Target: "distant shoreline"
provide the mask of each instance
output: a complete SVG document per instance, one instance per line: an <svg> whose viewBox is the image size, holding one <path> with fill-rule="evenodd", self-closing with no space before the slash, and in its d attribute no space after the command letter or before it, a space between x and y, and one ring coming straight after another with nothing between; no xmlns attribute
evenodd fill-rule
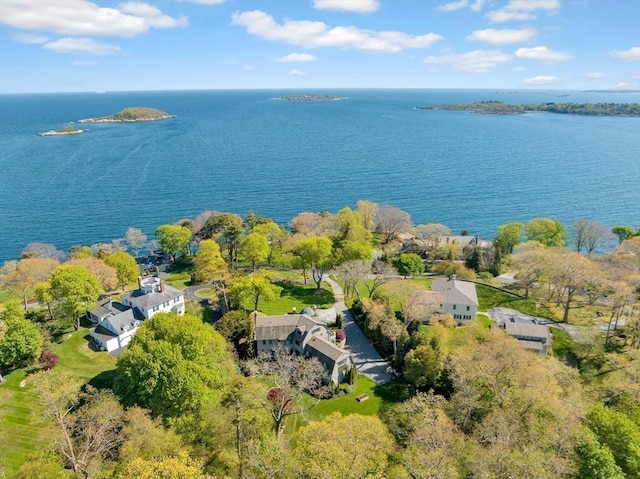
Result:
<svg viewBox="0 0 640 479"><path fill-rule="evenodd" d="M304 94L300 95L285 95L277 97L271 99L282 101L295 101L306 102L329 101L338 101L347 99L349 97L334 95L312 94Z"/></svg>
<svg viewBox="0 0 640 479"><path fill-rule="evenodd" d="M426 106L418 106L414 109L425 110L464 111L482 114L515 115L519 115L532 112L542 112L589 116L634 117L640 117L640 103L559 103L525 104L517 105L506 103L502 101L482 101L468 104L457 104Z"/></svg>

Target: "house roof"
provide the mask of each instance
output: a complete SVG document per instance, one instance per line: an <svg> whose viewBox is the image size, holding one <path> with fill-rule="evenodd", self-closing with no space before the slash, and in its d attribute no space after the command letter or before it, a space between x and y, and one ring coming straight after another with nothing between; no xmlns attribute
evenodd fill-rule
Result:
<svg viewBox="0 0 640 479"><path fill-rule="evenodd" d="M119 302L111 300L110 298L105 298L107 299L100 300L96 305L90 312L92 314L97 317L102 318L110 314L118 314L127 310L129 307Z"/></svg>
<svg viewBox="0 0 640 479"><path fill-rule="evenodd" d="M348 352L329 342L318 336L313 336L306 344L306 348L311 349L311 355L318 357L321 359L326 358L325 362L329 361L332 363L339 361L342 357L349 354Z"/></svg>
<svg viewBox="0 0 640 479"><path fill-rule="evenodd" d="M127 300L136 306L147 310L154 307L184 295L184 292L168 285L163 285L164 291L162 292L144 293L139 289L133 291L129 293L122 295L122 298Z"/></svg>
<svg viewBox="0 0 640 479"><path fill-rule="evenodd" d="M104 341L108 341L118 336L114 334L114 333L99 325L90 333L91 336L101 340Z"/></svg>
<svg viewBox="0 0 640 479"><path fill-rule="evenodd" d="M474 305L478 306L479 304L476 291L475 284L470 282L453 279L448 280L440 279L434 279L432 282L432 291L443 295L446 303Z"/></svg>
<svg viewBox="0 0 640 479"><path fill-rule="evenodd" d="M304 333L309 330L314 326L318 325L325 326L322 322L317 321L305 315L300 314L298 315L285 315L261 317L257 317L255 321L255 336L257 341L266 340L272 340L276 339L280 341L284 341L297 329Z"/></svg>
<svg viewBox="0 0 640 479"><path fill-rule="evenodd" d="M544 343L538 341L524 340L519 340L519 344L520 344L526 349L531 351L535 351L539 353L541 353L544 349Z"/></svg>
<svg viewBox="0 0 640 479"><path fill-rule="evenodd" d="M125 331L133 329L139 325L140 320L136 318L135 314L133 309L129 308L128 310L113 316L109 316L103 319L103 323L108 323L113 327L112 331L118 332L119 334Z"/></svg>
<svg viewBox="0 0 640 479"><path fill-rule="evenodd" d="M534 341L549 342L550 336L547 326L536 324L532 322L506 321L505 324L505 328L508 333L517 338L521 338L534 339Z"/></svg>

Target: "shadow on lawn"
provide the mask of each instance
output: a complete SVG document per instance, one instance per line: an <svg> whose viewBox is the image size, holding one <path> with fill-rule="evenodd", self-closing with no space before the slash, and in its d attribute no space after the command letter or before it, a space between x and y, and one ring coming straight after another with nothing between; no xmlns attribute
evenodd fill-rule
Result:
<svg viewBox="0 0 640 479"><path fill-rule="evenodd" d="M288 296L308 305L316 305L323 308L332 306L335 301L334 295L327 290L314 288L312 284L310 288L303 285L296 284L286 281L285 281L275 283L283 289L281 296Z"/></svg>
<svg viewBox="0 0 640 479"><path fill-rule="evenodd" d="M100 373L89 380L88 384L98 389L113 389L115 379L117 375L116 369L105 371Z"/></svg>
<svg viewBox="0 0 640 479"><path fill-rule="evenodd" d="M391 407L395 404L408 400L413 394L411 386L400 379L396 379L387 383L375 386L373 389L375 395L381 398L382 402L381 408L381 412Z"/></svg>

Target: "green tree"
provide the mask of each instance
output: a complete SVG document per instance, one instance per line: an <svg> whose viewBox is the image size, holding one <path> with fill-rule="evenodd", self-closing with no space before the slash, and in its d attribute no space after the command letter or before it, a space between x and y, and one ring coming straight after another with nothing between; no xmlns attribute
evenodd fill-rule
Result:
<svg viewBox="0 0 640 479"><path fill-rule="evenodd" d="M561 223L559 221L548 218L536 218L531 220L526 224L525 229L527 240L532 241L536 241L548 247L561 246L565 246L567 236L565 226Z"/></svg>
<svg viewBox="0 0 640 479"><path fill-rule="evenodd" d="M592 430L600 444L607 447L613 455L615 462L628 478L640 477L640 429L624 413L613 410L602 405L595 405L587 416L587 426Z"/></svg>
<svg viewBox="0 0 640 479"><path fill-rule="evenodd" d="M229 342L234 345L240 359L247 359L253 355L253 348L255 325L255 319L244 310L233 310L223 315L215 324L216 330Z"/></svg>
<svg viewBox="0 0 640 479"><path fill-rule="evenodd" d="M575 448L577 468L576 478L601 479L625 479L625 475L619 466L616 464L614 456L609 448L601 445L592 433L588 432L582 442L578 443Z"/></svg>
<svg viewBox="0 0 640 479"><path fill-rule="evenodd" d="M34 324L25 318L25 313L18 301L11 301L5 304L5 310L0 313L0 365L7 366L16 366L30 360L38 358L42 349L43 339L42 335Z"/></svg>
<svg viewBox="0 0 640 479"><path fill-rule="evenodd" d="M127 464L117 477L119 479L204 479L208 476L203 475L202 470L203 465L200 461L191 459L187 451L184 450L174 455L148 459L136 458Z"/></svg>
<svg viewBox="0 0 640 479"><path fill-rule="evenodd" d="M435 350L431 344L426 345L420 345L416 348L412 350L405 356L403 374L407 381L419 388L429 388L435 386L439 377L441 369L441 365L438 351Z"/></svg>
<svg viewBox="0 0 640 479"><path fill-rule="evenodd" d="M288 235L283 227L272 221L268 221L268 222L256 224L251 230L251 232L261 234L267 238L269 247L269 252L267 258L268 265L272 265L275 255L282 253L281 252Z"/></svg>
<svg viewBox="0 0 640 479"><path fill-rule="evenodd" d="M237 304L242 304L250 300L254 311L258 311L259 300L273 301L279 297L282 291L282 288L272 283L267 275L259 273L252 274L235 280L230 284L229 294L236 299Z"/></svg>
<svg viewBox="0 0 640 479"><path fill-rule="evenodd" d="M99 296L103 291L96 276L90 272L86 267L78 265L62 265L54 269L50 276L48 283L48 292L43 290L41 294L44 299L49 294L54 304L67 316L74 320L76 331L80 326L80 316L94 307Z"/></svg>
<svg viewBox="0 0 640 479"><path fill-rule="evenodd" d="M28 457L26 461L21 465L14 479L68 479L69 476L63 465L61 460L52 453L40 453Z"/></svg>
<svg viewBox="0 0 640 479"><path fill-rule="evenodd" d="M522 242L522 238L525 228L524 223L509 223L498 227L494 243L503 255L507 255L512 253L515 246L516 246Z"/></svg>
<svg viewBox="0 0 640 479"><path fill-rule="evenodd" d="M119 286L124 289L128 284L136 281L137 277L140 275L140 271L135 259L127 253L122 251L113 253L107 256L104 261L108 265L115 268Z"/></svg>
<svg viewBox="0 0 640 479"><path fill-rule="evenodd" d="M377 417L354 414L344 416L336 412L326 417L321 421L311 422L296 433L293 438L293 453L297 477L308 479L340 478L347 479L372 479L384 477L393 448L393 441L385 425Z"/></svg>
<svg viewBox="0 0 640 479"><path fill-rule="evenodd" d="M152 419L148 411L138 407L131 407L126 410L124 417L124 425L122 429L123 437L123 442L118 452L119 463L125 465L135 458L141 458L147 460L157 459L177 454L183 447L183 442L180 436L171 429L165 428L159 418Z"/></svg>
<svg viewBox="0 0 640 479"><path fill-rule="evenodd" d="M368 230L373 231L376 225L375 220L377 215L378 209L378 204L367 200L358 200L357 203L357 211L360 215L362 219L363 224Z"/></svg>
<svg viewBox="0 0 640 479"><path fill-rule="evenodd" d="M269 248L269 242L267 237L259 233L253 232L244 237L240 243L240 253L251 263L253 271L256 271L256 265L263 262L268 258L270 249Z"/></svg>
<svg viewBox="0 0 640 479"><path fill-rule="evenodd" d="M209 239L200 241L194 260L194 274L196 282L207 283L212 282L226 273L228 269L226 263L222 257L219 245L215 240Z"/></svg>
<svg viewBox="0 0 640 479"><path fill-rule="evenodd" d="M341 263L349 261L355 261L359 260L363 261L370 262L373 255L373 249L370 242L345 240L347 241L342 241L339 248L337 251L338 262Z"/></svg>
<svg viewBox="0 0 640 479"><path fill-rule="evenodd" d="M632 226L626 225L617 225L612 228L612 233L617 236L620 244L624 241L628 239L633 237L638 234Z"/></svg>
<svg viewBox="0 0 640 479"><path fill-rule="evenodd" d="M324 236L314 236L301 240L294 249L294 253L306 267L312 270L313 279L316 284L318 289L320 289L324 273L328 269L332 266L332 244L330 239Z"/></svg>
<svg viewBox="0 0 640 479"><path fill-rule="evenodd" d="M70 257L73 259L81 259L90 258L94 257L94 254L90 247L85 245L80 246L72 246L69 250Z"/></svg>
<svg viewBox="0 0 640 479"><path fill-rule="evenodd" d="M400 275L404 276L405 280L409 276L417 276L422 274L425 269L424 263L420 256L414 253L404 253L394 257L392 260L392 264L396 269Z"/></svg>
<svg viewBox="0 0 640 479"><path fill-rule="evenodd" d="M141 325L127 350L120 355L116 367L118 374L117 390L124 404L128 406L134 405L149 408L154 416L173 417L201 412L214 390L221 387L231 368L224 338L209 325L203 323L200 319L190 315L180 316L173 313L158 313Z"/></svg>
<svg viewBox="0 0 640 479"><path fill-rule="evenodd" d="M202 239L217 239L221 246L226 246L229 261L231 265L235 264L237 268L238 250L238 246L244 230L243 220L240 216L230 213L215 214L208 218L198 235Z"/></svg>
<svg viewBox="0 0 640 479"><path fill-rule="evenodd" d="M155 234L158 238L161 246L163 250L171 255L174 262L178 253L186 252L191 241L192 237L192 232L189 228L181 226L168 224L165 224L160 226L156 229Z"/></svg>

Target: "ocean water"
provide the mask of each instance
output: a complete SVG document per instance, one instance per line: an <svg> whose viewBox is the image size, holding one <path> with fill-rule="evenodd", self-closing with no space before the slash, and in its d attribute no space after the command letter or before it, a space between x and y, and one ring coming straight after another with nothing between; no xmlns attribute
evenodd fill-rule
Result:
<svg viewBox="0 0 640 479"><path fill-rule="evenodd" d="M326 90L316 92L348 96L347 100L326 102L280 102L271 98L295 91L243 91L132 92L24 95L0 95L0 262L17 257L28 242L52 242L62 249L122 237L129 226L139 227L151 236L157 225L196 215L205 210L230 211L244 216L249 209L284 224L301 211L336 210L362 199L398 206L410 213L415 223L443 222L456 231L467 229L490 239L499 224L548 215L569 225L579 217L611 224L640 225L640 118L602 118L539 113L511 116L416 110L415 106L502 99L510 103L547 102L639 102L640 94L545 91L444 90ZM90 124L86 134L62 137L39 137L35 134L84 118L111 114L128 106L150 106L178 115L174 119L152 123L120 124Z"/></svg>

